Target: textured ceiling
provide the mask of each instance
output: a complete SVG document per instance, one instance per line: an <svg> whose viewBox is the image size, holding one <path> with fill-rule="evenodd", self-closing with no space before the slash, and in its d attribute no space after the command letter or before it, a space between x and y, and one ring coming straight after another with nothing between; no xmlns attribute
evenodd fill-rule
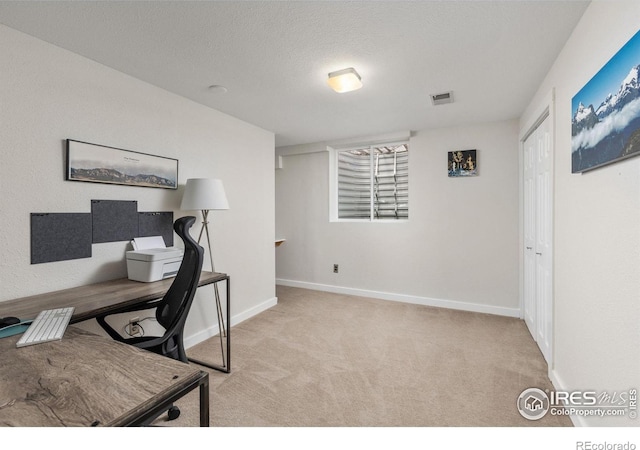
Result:
<svg viewBox="0 0 640 450"><path fill-rule="evenodd" d="M586 8L588 1L534 1L110 1L106 2L84 1L0 1L0 23L34 36L175 93L276 133L276 146L334 140L406 130L416 130L519 118ZM347 94L335 94L326 84L327 73L352 66L361 74L364 88ZM429 95L453 90L455 103L433 107ZM224 85L229 91L220 94L207 88L211 85Z"/></svg>

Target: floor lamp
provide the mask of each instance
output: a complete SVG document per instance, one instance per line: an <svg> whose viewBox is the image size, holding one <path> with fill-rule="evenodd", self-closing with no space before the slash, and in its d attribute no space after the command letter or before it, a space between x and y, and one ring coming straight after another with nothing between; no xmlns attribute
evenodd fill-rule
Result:
<svg viewBox="0 0 640 450"><path fill-rule="evenodd" d="M198 243L200 243L204 232L206 236L208 247L212 272L215 272L209 228L208 214L212 210L228 210L229 206L222 181L218 179L199 178L187 179L187 182L181 204L181 210L200 210L203 218L202 227L198 239ZM214 285L215 298L223 365L225 368L226 362L223 341L223 336L226 336L226 329L217 284Z"/></svg>

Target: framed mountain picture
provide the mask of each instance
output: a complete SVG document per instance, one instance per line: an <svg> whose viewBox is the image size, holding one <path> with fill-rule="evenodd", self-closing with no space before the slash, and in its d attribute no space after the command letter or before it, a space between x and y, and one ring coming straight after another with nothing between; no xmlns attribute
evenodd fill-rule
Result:
<svg viewBox="0 0 640 450"><path fill-rule="evenodd" d="M572 137L571 141L572 173L579 173L594 169L630 157L640 155L640 86L639 82L640 62L640 30L610 59L607 63L572 99Z"/></svg>
<svg viewBox="0 0 640 450"><path fill-rule="evenodd" d="M174 159L110 147L67 139L67 155L66 180L148 187L171 189L177 189L178 179L178 160Z"/></svg>

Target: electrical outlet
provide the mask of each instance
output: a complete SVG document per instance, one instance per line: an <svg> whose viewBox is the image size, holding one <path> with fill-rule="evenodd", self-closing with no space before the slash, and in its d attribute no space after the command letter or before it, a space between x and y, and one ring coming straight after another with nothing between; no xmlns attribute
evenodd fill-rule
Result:
<svg viewBox="0 0 640 450"><path fill-rule="evenodd" d="M129 319L129 335L133 336L141 333L141 329L139 325L140 319L139 317L137 317Z"/></svg>
<svg viewBox="0 0 640 450"><path fill-rule="evenodd" d="M333 267L333 272L335 273L339 273L339 266L338 264L334 264Z"/></svg>

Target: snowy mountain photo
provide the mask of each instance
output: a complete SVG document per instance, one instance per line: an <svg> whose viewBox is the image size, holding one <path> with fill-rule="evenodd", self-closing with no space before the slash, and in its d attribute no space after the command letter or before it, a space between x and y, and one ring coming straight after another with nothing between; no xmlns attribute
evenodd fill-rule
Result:
<svg viewBox="0 0 640 450"><path fill-rule="evenodd" d="M627 157L640 155L640 32L638 32L584 87L572 100L572 172L577 173L596 168Z"/></svg>

